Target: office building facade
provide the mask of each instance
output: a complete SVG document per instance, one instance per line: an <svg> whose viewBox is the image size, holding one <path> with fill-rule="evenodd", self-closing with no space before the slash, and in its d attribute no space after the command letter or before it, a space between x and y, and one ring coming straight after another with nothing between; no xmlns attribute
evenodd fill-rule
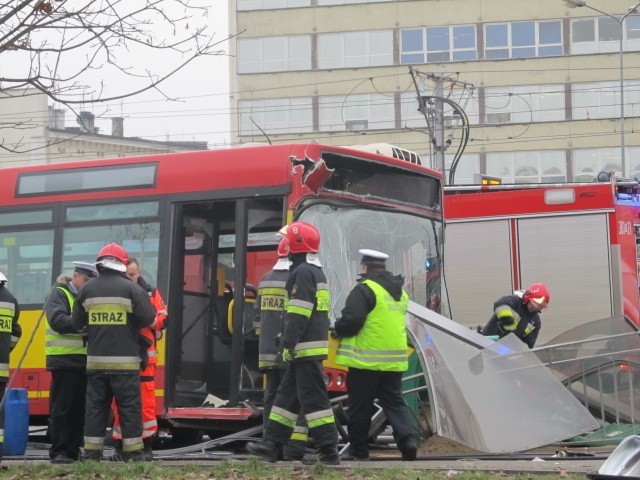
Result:
<svg viewBox="0 0 640 480"><path fill-rule="evenodd" d="M480 174L500 177L505 182L532 182L591 181L602 171L615 173L629 178L640 177L640 23L640 16L629 12L629 0L588 0L587 6L572 9L560 0L412 0L390 1L334 0L234 0L230 6L231 60L232 143L311 141L340 145L389 143L415 152L436 167L433 138L442 123L447 170L459 155L453 183L474 183ZM433 113L434 98L444 98L442 121L428 123L420 109L419 95L428 112ZM458 153L465 125L455 105L462 109L470 127L463 154ZM624 99L624 113L621 109L621 92Z"/></svg>

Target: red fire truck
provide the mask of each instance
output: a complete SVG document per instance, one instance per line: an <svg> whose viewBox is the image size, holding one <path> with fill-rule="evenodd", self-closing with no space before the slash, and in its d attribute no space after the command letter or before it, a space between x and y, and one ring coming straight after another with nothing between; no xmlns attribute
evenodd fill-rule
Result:
<svg viewBox="0 0 640 480"><path fill-rule="evenodd" d="M543 314L543 327L539 339L540 345L575 326L594 320L620 316L636 328L640 327L639 298L640 188L636 182L616 182L614 178L611 182L581 184L450 186L445 188L445 237L444 278L451 318L471 328L485 324L491 315L493 302L500 297L534 282L544 282L550 287L551 299L549 307Z"/></svg>
<svg viewBox="0 0 640 480"><path fill-rule="evenodd" d="M311 222L319 228L322 238L320 254L328 279L331 296L331 318L337 318L357 277L361 247L388 252L390 269L405 276L406 286L413 300L425 306L439 296L440 279L425 273L425 259L441 257L442 209L441 175L410 156L387 156L374 152L314 144L288 144L10 168L3 168L0 177L0 270L9 278L9 287L20 302L23 337L11 356L12 375L18 362L26 354L12 386L27 388L33 424L47 419L50 375L44 369L44 323L41 313L45 295L59 273L72 271L72 261L94 261L99 248L112 241L122 244L130 255L140 260L145 280L161 289L169 309L168 327L160 344L156 386L159 419L175 428L212 431L239 430L260 420L254 407L262 402L262 377L257 369L257 336L252 327L252 296L262 275L276 263L277 231L293 219ZM325 380L330 390L340 392L345 390L345 372L330 361L325 363Z"/></svg>

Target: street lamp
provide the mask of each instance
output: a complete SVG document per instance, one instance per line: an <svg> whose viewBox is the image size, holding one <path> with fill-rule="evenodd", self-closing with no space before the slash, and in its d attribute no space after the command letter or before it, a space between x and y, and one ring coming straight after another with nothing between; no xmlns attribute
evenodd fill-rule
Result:
<svg viewBox="0 0 640 480"><path fill-rule="evenodd" d="M621 159L621 169L622 177L625 177L626 164L625 145L625 128L624 95L624 65L623 61L624 55L624 21L630 15L637 12L638 7L640 7L640 2L634 6L629 8L628 12L621 16L617 16L613 15L591 6L584 0L564 0L564 5L569 8L584 7L597 12L616 21L620 28L619 51L619 68L620 90L620 137Z"/></svg>

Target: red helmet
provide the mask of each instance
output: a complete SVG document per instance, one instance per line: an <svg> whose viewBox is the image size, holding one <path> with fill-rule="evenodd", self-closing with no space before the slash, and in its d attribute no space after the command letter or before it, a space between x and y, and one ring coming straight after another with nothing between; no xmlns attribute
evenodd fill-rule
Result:
<svg viewBox="0 0 640 480"><path fill-rule="evenodd" d="M524 303L532 302L541 308L546 308L550 300L550 295L548 287L543 283L532 283L527 289L524 293L522 298Z"/></svg>
<svg viewBox="0 0 640 480"><path fill-rule="evenodd" d="M287 237L283 237L280 241L278 247L277 254L278 252L278 257L287 257L289 253L290 247L290 242L288 238Z"/></svg>
<svg viewBox="0 0 640 480"><path fill-rule="evenodd" d="M102 248L98 254L96 262L106 268L119 271L126 272L126 267L129 262L127 253L122 246L115 243L110 243Z"/></svg>
<svg viewBox="0 0 640 480"><path fill-rule="evenodd" d="M319 251L320 241L320 234L316 227L309 223L305 222L292 222L280 231L290 242L289 247L291 253L316 253Z"/></svg>

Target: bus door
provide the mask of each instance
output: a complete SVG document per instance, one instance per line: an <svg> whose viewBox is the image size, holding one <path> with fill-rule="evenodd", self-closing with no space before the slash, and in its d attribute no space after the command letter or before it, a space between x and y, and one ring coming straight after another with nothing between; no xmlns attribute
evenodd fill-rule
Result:
<svg viewBox="0 0 640 480"><path fill-rule="evenodd" d="M260 404L263 394L262 377L258 371L258 336L253 327L253 306L257 285L261 276L275 264L278 239L275 234L284 222L283 198L227 200L183 203L174 205L173 246L171 250L171 276L170 299L172 320L168 340L166 395L169 407L237 406L238 402L248 399Z"/></svg>

